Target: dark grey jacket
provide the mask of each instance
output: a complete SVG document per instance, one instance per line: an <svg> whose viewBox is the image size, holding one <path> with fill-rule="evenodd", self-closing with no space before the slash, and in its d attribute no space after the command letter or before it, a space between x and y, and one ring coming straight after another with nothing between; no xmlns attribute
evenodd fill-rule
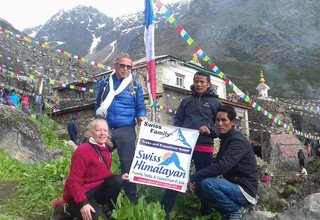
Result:
<svg viewBox="0 0 320 220"><path fill-rule="evenodd" d="M214 128L215 118L217 113L217 109L222 105L219 100L215 94L209 90L204 94L200 97L194 90L192 85L191 87L192 95L187 97L182 100L176 112L174 125L176 126L198 130L202 126L207 126L210 130L210 135L202 135L200 134L198 139L196 145L205 146L213 146L213 138L217 138L217 133L215 127Z"/></svg>
<svg viewBox="0 0 320 220"><path fill-rule="evenodd" d="M209 177L215 177L221 175L226 179L231 182L240 185L247 193L253 197L257 196L256 195L258 185L257 176L257 168L255 156L251 147L247 140L242 133L235 131L235 129L231 129L229 132L221 136L219 136L221 140L220 150L219 151L216 158L211 166L208 167L197 172L190 177L190 181L197 182Z"/></svg>

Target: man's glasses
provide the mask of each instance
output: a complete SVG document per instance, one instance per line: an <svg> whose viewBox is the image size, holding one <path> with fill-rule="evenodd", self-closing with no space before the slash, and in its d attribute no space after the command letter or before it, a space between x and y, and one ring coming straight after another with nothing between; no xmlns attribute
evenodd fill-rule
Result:
<svg viewBox="0 0 320 220"><path fill-rule="evenodd" d="M122 69L126 68L125 67L129 70L133 69L132 68L132 66L131 65L119 64L118 62L118 66Z"/></svg>

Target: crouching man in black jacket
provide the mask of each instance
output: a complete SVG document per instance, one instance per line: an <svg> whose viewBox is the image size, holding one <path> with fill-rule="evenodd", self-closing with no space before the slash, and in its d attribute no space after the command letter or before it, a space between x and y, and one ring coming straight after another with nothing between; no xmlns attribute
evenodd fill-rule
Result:
<svg viewBox="0 0 320 220"><path fill-rule="evenodd" d="M257 204L256 195L258 185L257 176L257 169L255 156L252 148L243 134L239 132L235 131L234 127L236 122L236 113L233 107L227 106L222 106L218 111L216 118L216 126L218 130L219 137L221 140L220 149L215 160L212 165L196 172L190 176L190 181L188 184L188 191L191 192L195 191L197 195L205 206L207 213L201 213L204 214L209 214L215 210L219 211L221 214L229 219L241 219L244 214L248 211L249 204Z"/></svg>

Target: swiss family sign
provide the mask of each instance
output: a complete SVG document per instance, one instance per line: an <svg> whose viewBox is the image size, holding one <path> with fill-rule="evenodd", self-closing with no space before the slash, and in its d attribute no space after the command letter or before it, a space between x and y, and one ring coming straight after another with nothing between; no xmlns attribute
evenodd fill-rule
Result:
<svg viewBox="0 0 320 220"><path fill-rule="evenodd" d="M187 188L187 184L189 177L190 163L195 144L199 135L198 130L189 129L160 124L159 124L146 120L141 124L140 132L134 158L129 174L130 181L142 184L149 185L185 192Z"/></svg>

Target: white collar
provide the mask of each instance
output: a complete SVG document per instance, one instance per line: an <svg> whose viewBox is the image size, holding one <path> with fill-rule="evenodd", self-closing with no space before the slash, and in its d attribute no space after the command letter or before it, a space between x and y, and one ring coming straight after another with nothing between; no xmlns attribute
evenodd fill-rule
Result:
<svg viewBox="0 0 320 220"><path fill-rule="evenodd" d="M105 144L101 145L97 143L94 139L95 138L89 137L89 141L92 145L93 144L97 145L101 147L106 147L106 145Z"/></svg>

